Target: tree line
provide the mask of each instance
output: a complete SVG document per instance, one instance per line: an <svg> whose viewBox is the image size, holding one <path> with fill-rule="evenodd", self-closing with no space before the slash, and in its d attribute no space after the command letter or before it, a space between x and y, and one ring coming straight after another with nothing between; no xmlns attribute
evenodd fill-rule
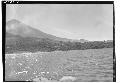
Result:
<svg viewBox="0 0 125 83"><path fill-rule="evenodd" d="M74 50L80 50L91 49L95 49L108 48L112 48L113 46L113 41L108 42L104 41L95 41L80 43L82 42L69 42L71 41L66 42L60 41L55 41L57 42L48 39L44 39L37 41L39 40L34 40L28 39L30 40L26 39L26 40L24 39L22 40L16 41L15 43L11 44L6 44L5 47L5 52L7 53L11 53L21 51L38 52L36 51L49 52L59 50L63 51Z"/></svg>

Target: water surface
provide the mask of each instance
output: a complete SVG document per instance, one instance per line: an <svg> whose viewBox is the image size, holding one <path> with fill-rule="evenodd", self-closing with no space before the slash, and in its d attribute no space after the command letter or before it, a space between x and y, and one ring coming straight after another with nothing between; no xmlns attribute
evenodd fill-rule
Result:
<svg viewBox="0 0 125 83"><path fill-rule="evenodd" d="M33 79L41 76L47 78L47 79L51 78L58 81L62 76L72 76L77 78L76 82L99 82L97 81L104 82L112 82L113 80L113 49L111 48L106 48L102 49L98 49L80 50L63 51L45 52L28 53L12 54L6 54L5 57L5 80L8 81L22 81L31 80Z"/></svg>

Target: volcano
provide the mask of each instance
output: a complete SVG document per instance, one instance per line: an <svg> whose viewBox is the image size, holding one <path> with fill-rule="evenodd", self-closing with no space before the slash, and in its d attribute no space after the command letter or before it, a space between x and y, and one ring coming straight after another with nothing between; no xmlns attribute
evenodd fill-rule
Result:
<svg viewBox="0 0 125 83"><path fill-rule="evenodd" d="M32 27L21 22L15 19L11 20L6 23L6 31L9 35L9 33L13 35L17 35L23 37L29 37L42 38L46 38L60 41L70 41L70 39L57 37L56 36L45 33L37 29L33 28Z"/></svg>

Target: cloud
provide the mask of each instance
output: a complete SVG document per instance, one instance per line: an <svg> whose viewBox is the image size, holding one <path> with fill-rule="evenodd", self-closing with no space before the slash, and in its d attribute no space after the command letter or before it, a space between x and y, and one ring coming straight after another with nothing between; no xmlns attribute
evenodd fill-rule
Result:
<svg viewBox="0 0 125 83"><path fill-rule="evenodd" d="M38 5L32 4L7 4L7 21L11 19L15 19L19 20L24 23L40 30L46 33L54 35L60 37L76 39L81 38L97 40L102 40L102 38L107 39L112 38L113 20L113 9L112 11L113 5L106 4L102 5L103 4L99 5L92 4L94 5L82 4L74 4L76 5L70 4L63 5L65 4L36 4Z"/></svg>
<svg viewBox="0 0 125 83"><path fill-rule="evenodd" d="M6 15L7 21L11 19L17 18L18 15L17 12L19 6L16 4L6 4Z"/></svg>

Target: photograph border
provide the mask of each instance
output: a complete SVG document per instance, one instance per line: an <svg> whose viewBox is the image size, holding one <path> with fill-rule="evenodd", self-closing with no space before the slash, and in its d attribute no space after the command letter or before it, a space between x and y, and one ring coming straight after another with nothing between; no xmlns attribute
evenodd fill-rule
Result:
<svg viewBox="0 0 125 83"><path fill-rule="evenodd" d="M2 7L2 56L3 70L3 82L23 82L21 81L5 81L5 45L6 37L5 39L6 35L6 4L113 4L113 82L116 82L116 61L115 46L115 10L114 1L1 1Z"/></svg>

